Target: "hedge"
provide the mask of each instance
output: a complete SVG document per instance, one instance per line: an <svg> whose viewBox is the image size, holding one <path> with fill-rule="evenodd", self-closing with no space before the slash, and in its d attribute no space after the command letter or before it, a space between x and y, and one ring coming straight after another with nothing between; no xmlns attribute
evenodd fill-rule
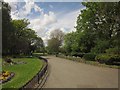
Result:
<svg viewBox="0 0 120 90"><path fill-rule="evenodd" d="M83 58L82 57L86 54L84 53L73 52L72 51L71 56L79 57Z"/></svg>
<svg viewBox="0 0 120 90"><path fill-rule="evenodd" d="M100 54L96 56L95 59L97 61L101 63L110 64L119 64L120 62L120 55L106 54Z"/></svg>
<svg viewBox="0 0 120 90"><path fill-rule="evenodd" d="M87 53L82 57L86 60L95 61L96 54L91 53Z"/></svg>

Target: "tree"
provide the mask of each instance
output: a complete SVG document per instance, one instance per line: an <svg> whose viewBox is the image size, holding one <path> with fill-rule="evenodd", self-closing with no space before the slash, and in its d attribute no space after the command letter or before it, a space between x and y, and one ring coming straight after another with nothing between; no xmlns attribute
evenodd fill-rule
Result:
<svg viewBox="0 0 120 90"><path fill-rule="evenodd" d="M56 38L52 38L48 40L48 46L49 52L56 53L60 52L59 51L59 45L60 47L59 40Z"/></svg>
<svg viewBox="0 0 120 90"><path fill-rule="evenodd" d="M44 45L42 39L39 37L37 35L35 31L36 30L33 30L29 28L28 29L28 25L31 23L26 19L14 20L11 19L10 13L10 9L11 9L8 3L2 2L2 22L3 20L2 24L3 28L2 33L2 39L3 53L2 51L3 55L9 55L7 54L11 55L18 54L18 55L23 54L30 54L35 51L35 50L39 48L39 49L43 50Z"/></svg>
<svg viewBox="0 0 120 90"><path fill-rule="evenodd" d="M72 53L94 53L96 54L108 52L112 51L116 53L120 53L120 42L119 44L120 38L120 7L120 2L109 3L103 2L83 2L85 3L81 3L87 8L83 10L82 10L78 17L77 16L77 21L76 32L68 33L69 34L65 35L64 42L64 47L67 53L71 54ZM119 50L116 50L117 49Z"/></svg>
<svg viewBox="0 0 120 90"><path fill-rule="evenodd" d="M78 34L75 32L71 32L73 33L69 33L65 35L64 40L64 46L66 54L71 54L72 52L76 53L75 52L79 51L78 41L79 37L78 39Z"/></svg>
<svg viewBox="0 0 120 90"><path fill-rule="evenodd" d="M0 28L1 26L0 31L2 32L2 2L0 2ZM0 44L1 42L0 47L0 59L2 55L2 33L1 33L0 32Z"/></svg>
<svg viewBox="0 0 120 90"><path fill-rule="evenodd" d="M35 41L34 42L33 46L35 46L35 48L36 52L43 53L45 52L45 49L43 41L40 37L37 37Z"/></svg>
<svg viewBox="0 0 120 90"><path fill-rule="evenodd" d="M13 50L16 51L13 53L19 53L30 54L36 50L38 50L38 48L40 53L40 48L42 50L43 50L44 44L43 45L43 40L39 37L37 36L35 31L29 28L28 27L29 23L28 20L24 19L20 19L22 20L14 20L12 21L15 31L15 36L14 41L15 41Z"/></svg>
<svg viewBox="0 0 120 90"><path fill-rule="evenodd" d="M7 4L9 3L2 2L2 47L3 51L2 49L2 54L9 53L10 48L11 44L12 43L8 41L10 40L12 35L13 35L11 22L11 18L10 13L11 9L9 5Z"/></svg>
<svg viewBox="0 0 120 90"><path fill-rule="evenodd" d="M94 49L94 51L99 50L98 47L99 48L103 49L104 48L104 51L103 50L101 51L102 52L98 51L99 53L105 52L105 50L111 47L114 47L115 42L113 41L117 41L120 40L117 35L119 34L119 30L120 26L119 24L120 24L119 20L120 18L120 14L117 13L120 11L119 6L120 8L120 2L109 3L103 2L102 3L96 2L92 3L94 2L86 2L88 3L83 3L84 6L86 6L86 9L82 11L80 15L78 16L77 20L77 24L76 28L78 33L84 32L84 34L82 38L81 36L81 40L83 37L83 43L82 41L80 46L83 45L88 51L86 52L90 52L93 47ZM100 44L103 46L97 45L102 41L107 41L107 44ZM117 47L119 45L116 43ZM107 45L109 46L106 46Z"/></svg>
<svg viewBox="0 0 120 90"><path fill-rule="evenodd" d="M50 35L50 38L57 38L59 41L60 46L61 45L63 41L64 37L64 34L61 30L57 29L53 31L52 31Z"/></svg>
<svg viewBox="0 0 120 90"><path fill-rule="evenodd" d="M62 45L64 34L62 31L57 29L57 30L52 31L50 35L50 39L48 41L48 48L49 52L56 53L56 55L59 51L61 45Z"/></svg>

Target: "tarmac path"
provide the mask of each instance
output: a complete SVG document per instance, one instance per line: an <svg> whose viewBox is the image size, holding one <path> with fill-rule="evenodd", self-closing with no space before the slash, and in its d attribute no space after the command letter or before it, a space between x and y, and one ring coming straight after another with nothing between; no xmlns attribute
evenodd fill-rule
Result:
<svg viewBox="0 0 120 90"><path fill-rule="evenodd" d="M60 58L53 56L45 56L45 58L47 58L49 65L49 75L46 82L44 86L44 88L118 88L118 69L107 68L94 66L82 63L72 61Z"/></svg>

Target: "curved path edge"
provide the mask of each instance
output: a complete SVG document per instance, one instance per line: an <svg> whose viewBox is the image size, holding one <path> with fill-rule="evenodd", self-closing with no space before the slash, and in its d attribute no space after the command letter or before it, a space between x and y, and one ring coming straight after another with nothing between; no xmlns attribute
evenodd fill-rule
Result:
<svg viewBox="0 0 120 90"><path fill-rule="evenodd" d="M42 57L38 57L39 59L43 61L43 65L39 72L29 81L23 86L20 88L18 89L20 90L24 90L25 89L26 90L28 88L29 89L30 88L34 88L36 90L39 88L39 89L42 88L46 80L48 72L48 63L47 59L46 59Z"/></svg>
<svg viewBox="0 0 120 90"><path fill-rule="evenodd" d="M118 69L109 68L97 67L95 66L82 63L80 63L68 60L61 58L60 58L53 56L45 56L45 58L47 58L49 65L49 75L47 80L44 86L44 88L118 88Z"/></svg>

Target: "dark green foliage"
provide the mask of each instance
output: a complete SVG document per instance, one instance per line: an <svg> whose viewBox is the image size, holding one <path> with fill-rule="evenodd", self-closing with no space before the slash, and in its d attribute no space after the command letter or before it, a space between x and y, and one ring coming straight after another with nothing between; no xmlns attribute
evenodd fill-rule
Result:
<svg viewBox="0 0 120 90"><path fill-rule="evenodd" d="M37 35L35 31L29 28L28 29L28 25L31 23L26 19L14 20L11 19L10 13L11 9L8 3L2 2L2 55L18 55L25 54L23 55L30 54L31 56L32 52L34 52L37 48L37 51L41 51L41 48L43 52L44 51L43 48L44 50L44 45L42 39L39 37Z"/></svg>
<svg viewBox="0 0 120 90"><path fill-rule="evenodd" d="M101 53L105 53L105 50L109 48L110 45L109 40L100 40L96 41L96 43L95 48L94 46L91 50L92 53L97 53L95 54Z"/></svg>
<svg viewBox="0 0 120 90"><path fill-rule="evenodd" d="M111 54L118 54L119 56L120 52L120 49L117 47L112 48L106 49L106 53Z"/></svg>
<svg viewBox="0 0 120 90"><path fill-rule="evenodd" d="M87 53L82 57L86 60L89 60L94 61L96 56L95 54L91 53Z"/></svg>
<svg viewBox="0 0 120 90"><path fill-rule="evenodd" d="M101 63L107 63L110 59L110 55L106 54L100 54L96 56L95 59L97 61Z"/></svg>
<svg viewBox="0 0 120 90"><path fill-rule="evenodd" d="M7 4L9 3L2 2L2 50L3 48L2 52L8 52L9 54L9 50L8 50L10 45L13 43L9 42L9 39L11 39L11 36L14 34L11 32L12 30L11 18L10 13L11 9L9 5Z"/></svg>
<svg viewBox="0 0 120 90"><path fill-rule="evenodd" d="M119 55L109 54L100 54L96 56L95 59L97 61L101 63L110 64L119 64L120 66L120 56Z"/></svg>
<svg viewBox="0 0 120 90"><path fill-rule="evenodd" d="M76 28L76 32L69 33L65 36L64 41L64 45L66 53L73 56L80 56L77 54L82 53L89 53L89 54L85 54L84 57L87 60L94 60L96 54L107 53L108 55L107 55L100 56L101 58L100 62L111 62L111 58L113 61L117 60L118 62L118 59L114 59L117 57L114 55L120 55L120 2L109 2L111 3L105 2L83 2L85 3L81 3L87 8L85 9L83 9L77 18L77 26L74 28ZM95 58L99 57L99 54L98 56ZM90 54L92 53L94 53L95 54ZM109 53L110 55L109 57ZM103 57L103 61L102 59Z"/></svg>
<svg viewBox="0 0 120 90"><path fill-rule="evenodd" d="M72 53L71 52L72 50L71 45L73 44L73 40L74 38L72 33L67 33L69 34L65 35L64 40L65 45L64 46L66 54Z"/></svg>
<svg viewBox="0 0 120 90"><path fill-rule="evenodd" d="M72 52L71 55L77 57L81 57L81 58L86 54L84 53Z"/></svg>

